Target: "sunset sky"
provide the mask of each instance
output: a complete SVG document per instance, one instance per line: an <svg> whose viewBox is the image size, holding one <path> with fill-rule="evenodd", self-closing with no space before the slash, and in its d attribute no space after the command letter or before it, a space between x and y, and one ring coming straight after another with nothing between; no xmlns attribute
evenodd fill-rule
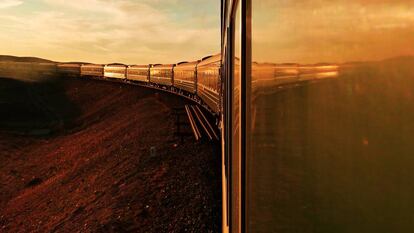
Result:
<svg viewBox="0 0 414 233"><path fill-rule="evenodd" d="M195 60L207 55L216 53L220 51L220 0L69 0L0 0L0 54L23 56L35 56L60 61L85 61L99 63L121 62L131 64L160 63L173 63L185 60Z"/></svg>
<svg viewBox="0 0 414 233"><path fill-rule="evenodd" d="M23 56L35 56L60 61L84 61L100 63L120 62L130 64L163 63L174 63L184 60L194 60L220 51L220 0L0 0L0 54ZM341 62L361 60L375 60L397 56L414 54L414 1L400 0L316 0L312 1L300 0L295 1L281 0L254 0L253 5L253 55L255 61L313 63L314 62Z"/></svg>

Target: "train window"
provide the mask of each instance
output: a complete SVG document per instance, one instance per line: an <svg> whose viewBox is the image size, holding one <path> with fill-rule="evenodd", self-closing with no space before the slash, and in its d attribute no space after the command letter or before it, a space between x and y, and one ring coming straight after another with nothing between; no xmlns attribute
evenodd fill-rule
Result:
<svg viewBox="0 0 414 233"><path fill-rule="evenodd" d="M252 0L252 55L251 112L251 153L247 158L247 232L409 232L413 230L414 190L413 182L414 150L414 19L414 1L388 0L377 1L355 0L283 1Z"/></svg>

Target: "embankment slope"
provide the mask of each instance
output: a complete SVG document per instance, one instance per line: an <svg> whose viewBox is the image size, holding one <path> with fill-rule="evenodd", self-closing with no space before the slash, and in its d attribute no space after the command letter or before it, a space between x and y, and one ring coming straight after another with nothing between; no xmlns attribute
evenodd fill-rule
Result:
<svg viewBox="0 0 414 233"><path fill-rule="evenodd" d="M93 80L59 79L43 84L30 84L1 79L3 90L0 102L5 114L0 129L0 232L184 232L218 232L220 225L220 154L218 146L205 143L196 143L189 137L182 145L174 136L175 126L171 108L182 106L185 102L177 97L139 87ZM151 148L156 148L156 154L151 156Z"/></svg>

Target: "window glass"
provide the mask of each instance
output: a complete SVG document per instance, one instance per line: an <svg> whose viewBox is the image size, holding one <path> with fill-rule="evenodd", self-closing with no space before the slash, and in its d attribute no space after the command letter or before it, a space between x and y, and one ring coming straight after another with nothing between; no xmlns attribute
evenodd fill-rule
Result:
<svg viewBox="0 0 414 233"><path fill-rule="evenodd" d="M414 142L414 1L384 0L378 1L356 0L281 1L265 0L252 0L252 44L251 135L251 153L247 158L247 224L249 232L406 232L413 230L414 190Z"/></svg>

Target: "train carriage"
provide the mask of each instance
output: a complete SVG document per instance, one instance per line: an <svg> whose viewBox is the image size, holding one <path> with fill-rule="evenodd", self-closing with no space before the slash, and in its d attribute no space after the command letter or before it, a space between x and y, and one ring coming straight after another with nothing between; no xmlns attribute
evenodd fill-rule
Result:
<svg viewBox="0 0 414 233"><path fill-rule="evenodd" d="M104 67L104 77L109 78L122 79L126 79L126 76L127 66L122 64L109 64Z"/></svg>
<svg viewBox="0 0 414 233"><path fill-rule="evenodd" d="M181 62L176 65L174 69L174 87L192 94L196 94L197 88L197 66L199 62L200 61L194 61L192 62Z"/></svg>
<svg viewBox="0 0 414 233"><path fill-rule="evenodd" d="M29 62L0 62L0 75L4 77L6 77L27 76L32 75L33 69L33 63Z"/></svg>
<svg viewBox="0 0 414 233"><path fill-rule="evenodd" d="M297 64L283 64L267 63L263 63L253 62L252 65L253 69L252 70L252 77L254 77L254 81L252 81L252 91L258 91L263 92L268 91L273 92L277 86L281 85L285 85L297 82L299 77L299 69Z"/></svg>
<svg viewBox="0 0 414 233"><path fill-rule="evenodd" d="M158 85L171 86L173 85L174 79L174 75L173 71L175 64L156 64L158 65L153 65L150 70L150 82Z"/></svg>
<svg viewBox="0 0 414 233"><path fill-rule="evenodd" d="M127 67L127 79L130 80L144 82L148 83L150 80L150 65L132 65Z"/></svg>
<svg viewBox="0 0 414 233"><path fill-rule="evenodd" d="M197 65L197 94L214 112L219 113L220 109L220 90L221 82L220 77L221 57L221 53L216 55L210 56L203 58L201 62Z"/></svg>
<svg viewBox="0 0 414 233"><path fill-rule="evenodd" d="M8 62L0 61L0 76L4 76L3 77L7 76L8 70L8 69L10 62Z"/></svg>
<svg viewBox="0 0 414 233"><path fill-rule="evenodd" d="M337 64L314 64L316 65L310 64L312 65L302 65L298 67L299 78L298 76L299 81L304 81L320 79L336 77L338 75L338 71L339 67Z"/></svg>
<svg viewBox="0 0 414 233"><path fill-rule="evenodd" d="M81 74L81 64L77 63L61 63L57 65L57 72L61 75L65 77L79 77Z"/></svg>
<svg viewBox="0 0 414 233"><path fill-rule="evenodd" d="M33 65L33 69L35 72L36 73L41 76L53 76L57 74L57 64L55 63L32 63Z"/></svg>
<svg viewBox="0 0 414 233"><path fill-rule="evenodd" d="M104 73L104 65L96 64L85 64L81 65L81 76L98 77L103 77Z"/></svg>
<svg viewBox="0 0 414 233"><path fill-rule="evenodd" d="M35 63L29 62L12 62L9 68L11 73L12 71L13 75L26 76L26 77L32 75L34 66ZM52 69L53 71L53 68Z"/></svg>

